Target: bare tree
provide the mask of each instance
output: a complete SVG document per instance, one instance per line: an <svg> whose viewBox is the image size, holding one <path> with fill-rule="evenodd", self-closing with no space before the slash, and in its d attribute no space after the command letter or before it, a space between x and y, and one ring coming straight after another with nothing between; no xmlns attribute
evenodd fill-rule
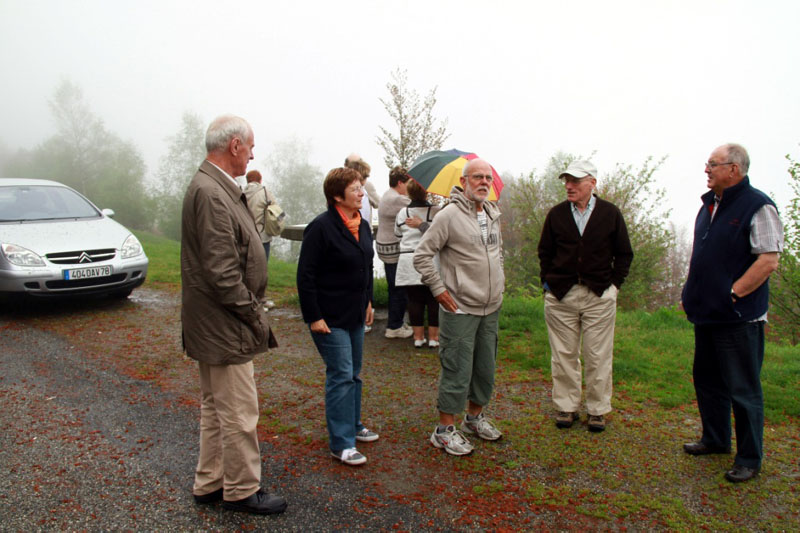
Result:
<svg viewBox="0 0 800 533"><path fill-rule="evenodd" d="M394 122L394 128L379 127L381 134L377 138L377 142L383 149L385 153L384 161L389 169L399 164L407 169L415 159L428 151L440 149L449 135L446 130L447 119L440 121L433 116L433 109L437 101L435 86L422 101L416 91L407 87L407 72L398 68L391 74L392 79L386 86L390 95L389 99L378 98Z"/></svg>

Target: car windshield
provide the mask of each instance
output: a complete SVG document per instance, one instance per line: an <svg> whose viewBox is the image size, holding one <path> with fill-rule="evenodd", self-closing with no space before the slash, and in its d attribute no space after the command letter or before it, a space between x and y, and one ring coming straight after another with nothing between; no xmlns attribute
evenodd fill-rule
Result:
<svg viewBox="0 0 800 533"><path fill-rule="evenodd" d="M43 185L17 185L0 187L0 222L14 222L98 217L100 214L94 206L81 196L72 190L64 187Z"/></svg>

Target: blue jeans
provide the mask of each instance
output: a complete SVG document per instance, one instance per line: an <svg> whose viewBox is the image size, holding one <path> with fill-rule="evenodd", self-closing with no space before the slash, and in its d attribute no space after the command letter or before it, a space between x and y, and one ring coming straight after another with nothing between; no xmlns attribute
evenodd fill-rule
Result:
<svg viewBox="0 0 800 533"><path fill-rule="evenodd" d="M763 452L763 428L764 420L763 397L760 376L764 353L764 321L745 323L695 326L695 353L693 369L694 383L703 430L701 442L712 447L728 448L731 444L731 409L734 415L737 446L737 453L734 460L735 464L753 468L760 468Z"/></svg>
<svg viewBox="0 0 800 533"><path fill-rule="evenodd" d="M326 366L325 395L325 407L330 449L334 452L339 452L344 449L355 447L355 434L364 427L360 420L361 410L362 384L360 373L362 365L364 325L350 330L333 327L328 335L311 332L312 338Z"/></svg>
<svg viewBox="0 0 800 533"><path fill-rule="evenodd" d="M392 329L400 328L403 324L403 320L407 305L407 297L405 287L397 287L395 284L397 268L397 263L384 263L385 270L388 287L388 319L387 328Z"/></svg>
<svg viewBox="0 0 800 533"><path fill-rule="evenodd" d="M264 248L267 260L268 261L269 260L270 250L271 241L267 242L263 242L263 248Z"/></svg>

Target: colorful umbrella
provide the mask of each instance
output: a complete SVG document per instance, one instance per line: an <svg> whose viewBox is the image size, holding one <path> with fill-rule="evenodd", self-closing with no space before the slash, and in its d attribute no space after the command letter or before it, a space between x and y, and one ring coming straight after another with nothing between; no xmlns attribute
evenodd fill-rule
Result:
<svg viewBox="0 0 800 533"><path fill-rule="evenodd" d="M469 160L479 158L476 154L453 149L445 151L434 151L428 152L417 158L408 170L408 174L428 192L447 197L454 185L460 185L460 180L464 167ZM496 201L499 197L504 184L496 171L492 166L493 180L489 200Z"/></svg>

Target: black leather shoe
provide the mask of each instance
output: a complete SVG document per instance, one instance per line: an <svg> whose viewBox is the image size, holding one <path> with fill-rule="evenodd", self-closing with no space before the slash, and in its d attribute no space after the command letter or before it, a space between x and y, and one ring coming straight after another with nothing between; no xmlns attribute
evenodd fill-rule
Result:
<svg viewBox="0 0 800 533"><path fill-rule="evenodd" d="M750 468L742 465L734 464L732 469L725 473L725 478L729 481L735 483L747 481L757 476L759 472L759 468Z"/></svg>
<svg viewBox="0 0 800 533"><path fill-rule="evenodd" d="M223 489L221 488L208 494L200 495L194 495L194 499L197 504L211 504L219 502L223 500Z"/></svg>
<svg viewBox="0 0 800 533"><path fill-rule="evenodd" d="M708 446L701 442L685 443L683 446L685 453L692 455L725 454L730 454L732 449L728 448Z"/></svg>
<svg viewBox="0 0 800 533"><path fill-rule="evenodd" d="M236 501L223 501L222 505L225 509L233 511L246 512L256 514L275 514L284 512L287 506L286 500L282 497L266 493L260 488L257 492L246 498Z"/></svg>

